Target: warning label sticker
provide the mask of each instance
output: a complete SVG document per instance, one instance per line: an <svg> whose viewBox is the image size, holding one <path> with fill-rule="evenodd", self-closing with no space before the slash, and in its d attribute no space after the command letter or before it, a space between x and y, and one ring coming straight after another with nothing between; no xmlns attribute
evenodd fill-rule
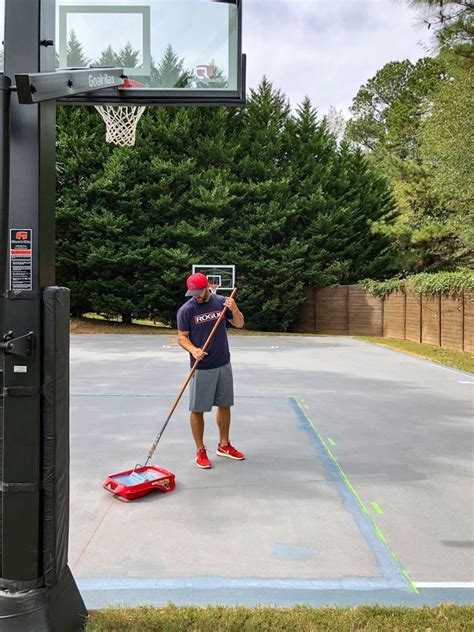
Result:
<svg viewBox="0 0 474 632"><path fill-rule="evenodd" d="M32 290L32 229L10 229L10 290Z"/></svg>

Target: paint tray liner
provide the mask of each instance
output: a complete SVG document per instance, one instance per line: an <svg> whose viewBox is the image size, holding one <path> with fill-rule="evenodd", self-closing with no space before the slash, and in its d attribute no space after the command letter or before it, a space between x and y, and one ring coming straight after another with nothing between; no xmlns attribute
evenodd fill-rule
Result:
<svg viewBox="0 0 474 632"><path fill-rule="evenodd" d="M172 491L175 487L175 476L167 470L150 465L151 466L141 466L134 469L128 470L108 476L103 485L104 489L115 495L125 500L132 500L143 496L154 490L158 490L164 493Z"/></svg>

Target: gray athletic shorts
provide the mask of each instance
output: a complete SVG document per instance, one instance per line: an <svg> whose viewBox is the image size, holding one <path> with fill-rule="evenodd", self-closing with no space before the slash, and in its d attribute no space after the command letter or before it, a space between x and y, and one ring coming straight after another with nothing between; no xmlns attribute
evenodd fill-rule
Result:
<svg viewBox="0 0 474 632"><path fill-rule="evenodd" d="M196 370L190 382L189 403L189 410L193 412L210 412L213 406L218 406L229 407L234 405L232 368L230 362L226 365L213 369Z"/></svg>

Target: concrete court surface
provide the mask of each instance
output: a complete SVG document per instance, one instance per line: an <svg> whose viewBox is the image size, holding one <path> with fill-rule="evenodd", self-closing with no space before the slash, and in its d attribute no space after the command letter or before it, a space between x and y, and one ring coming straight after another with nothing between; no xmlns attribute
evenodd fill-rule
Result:
<svg viewBox="0 0 474 632"><path fill-rule="evenodd" d="M127 504L104 491L101 486L107 475L142 464L189 370L188 356L167 336L78 335L71 338L71 521L69 563L89 609L120 604L264 604L284 606L300 603L315 605L474 603L473 376L346 337L238 336L230 337L236 396L230 440L248 456L242 463L211 455L213 470L199 470L194 464L194 447L188 423L188 398L184 395L151 462L176 474L177 489L167 495L156 492ZM218 436L213 415L207 415L206 443L214 453Z"/></svg>

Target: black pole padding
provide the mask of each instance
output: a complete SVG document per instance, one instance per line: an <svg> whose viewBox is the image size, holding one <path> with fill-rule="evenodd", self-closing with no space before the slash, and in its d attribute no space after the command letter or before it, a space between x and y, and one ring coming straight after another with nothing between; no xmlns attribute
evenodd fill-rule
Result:
<svg viewBox="0 0 474 632"><path fill-rule="evenodd" d="M43 338L44 344L43 355L42 414L43 436L42 446L43 486L43 573L46 585L51 586L55 584L61 572L67 565L69 526L69 464L70 460L69 445L69 331L70 297L69 289L60 287L48 287L43 292Z"/></svg>
<svg viewBox="0 0 474 632"><path fill-rule="evenodd" d="M42 338L44 342L42 357L42 427L41 448L42 480L37 489L31 490L18 484L1 484L2 494L22 494L34 491L41 494L40 560L38 565L42 573L36 580L28 582L0 577L0 632L23 632L27 630L46 632L80 632L84 627L87 617L87 610L68 565L69 501L69 332L70 296L68 288L50 287L42 291Z"/></svg>

